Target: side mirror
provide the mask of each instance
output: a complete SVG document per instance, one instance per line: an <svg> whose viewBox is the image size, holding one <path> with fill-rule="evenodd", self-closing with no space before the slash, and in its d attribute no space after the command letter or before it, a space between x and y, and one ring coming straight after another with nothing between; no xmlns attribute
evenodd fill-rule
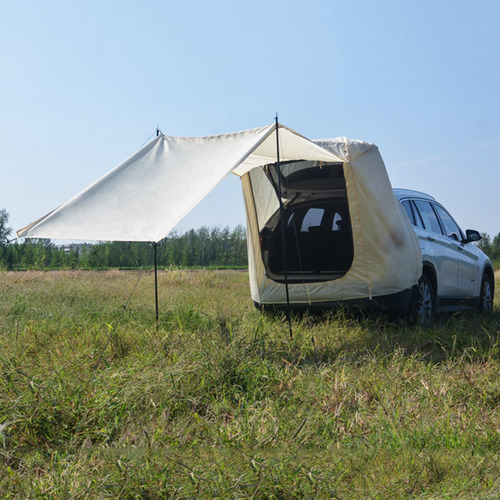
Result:
<svg viewBox="0 0 500 500"><path fill-rule="evenodd" d="M481 234L478 231L470 229L466 229L466 239L462 242L466 243L475 242L481 240L482 238Z"/></svg>

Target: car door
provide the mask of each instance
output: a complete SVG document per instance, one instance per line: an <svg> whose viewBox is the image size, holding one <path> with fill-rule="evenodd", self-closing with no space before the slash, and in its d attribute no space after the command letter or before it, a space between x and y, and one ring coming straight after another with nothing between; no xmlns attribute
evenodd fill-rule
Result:
<svg viewBox="0 0 500 500"><path fill-rule="evenodd" d="M472 243L464 243L465 238L463 233L451 216L443 207L436 203L432 204L440 220L446 234L451 240L452 245L457 255L458 263L457 297L473 297L478 295L479 291L479 268L478 264L479 256L476 249Z"/></svg>
<svg viewBox="0 0 500 500"><path fill-rule="evenodd" d="M456 245L457 241L443 233L442 227L434 209L430 201L415 199L414 204L417 210L416 216L420 218L426 233L426 237L430 247L432 250L433 262L436 267L437 274L438 288L437 293L439 297L443 297L452 298L456 297L458 286L459 263L458 252Z"/></svg>
<svg viewBox="0 0 500 500"><path fill-rule="evenodd" d="M434 250L431 246L428 240L427 236L427 232L424 228L423 224L413 203L410 199L404 199L400 202L407 214L411 224L418 239L420 248L422 255L424 261L434 261Z"/></svg>

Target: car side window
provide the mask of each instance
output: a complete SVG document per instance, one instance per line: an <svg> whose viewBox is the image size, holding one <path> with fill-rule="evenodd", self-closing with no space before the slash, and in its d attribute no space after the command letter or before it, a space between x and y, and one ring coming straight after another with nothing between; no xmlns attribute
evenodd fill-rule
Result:
<svg viewBox="0 0 500 500"><path fill-rule="evenodd" d="M334 215L332 225L332 231L340 231L342 227L342 223L343 219L341 215L337 212Z"/></svg>
<svg viewBox="0 0 500 500"><path fill-rule="evenodd" d="M414 215L409 200L405 200L401 202L401 203L407 214L412 225L416 225Z"/></svg>
<svg viewBox="0 0 500 500"><path fill-rule="evenodd" d="M463 234L459 227L445 209L435 203L433 206L437 213L445 230L446 235L449 237L459 241L463 239Z"/></svg>
<svg viewBox="0 0 500 500"><path fill-rule="evenodd" d="M309 232L311 228L320 227L325 210L321 208L309 208L304 217L302 223L300 231L303 232Z"/></svg>
<svg viewBox="0 0 500 500"><path fill-rule="evenodd" d="M414 200L415 205L420 215L424 225L425 229L436 233L443 234L442 230L437 217L429 201Z"/></svg>
<svg viewBox="0 0 500 500"><path fill-rule="evenodd" d="M414 215L415 221L415 225L418 227L423 229L424 227L424 225L421 217L413 201L410 200L410 205L412 209Z"/></svg>

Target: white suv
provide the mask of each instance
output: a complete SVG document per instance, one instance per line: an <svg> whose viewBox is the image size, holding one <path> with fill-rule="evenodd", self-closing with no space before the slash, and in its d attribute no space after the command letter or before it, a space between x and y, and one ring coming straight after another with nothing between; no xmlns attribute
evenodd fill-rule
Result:
<svg viewBox="0 0 500 500"><path fill-rule="evenodd" d="M431 196L420 192L403 189L394 189L395 194L405 210L419 240L423 258L423 269L413 306L414 314L421 325L429 325L434 312L450 312L459 310L474 309L491 311L493 306L494 288L494 273L491 261L474 243L482 238L479 232L474 230L467 230L465 235L446 209Z"/></svg>

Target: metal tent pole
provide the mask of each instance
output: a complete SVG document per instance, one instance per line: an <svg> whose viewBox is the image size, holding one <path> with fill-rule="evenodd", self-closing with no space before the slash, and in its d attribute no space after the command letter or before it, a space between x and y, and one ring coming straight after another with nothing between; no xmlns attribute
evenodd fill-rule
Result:
<svg viewBox="0 0 500 500"><path fill-rule="evenodd" d="M154 266L155 288L155 308L156 324L156 328L158 331L159 317L158 293L158 279L157 258L157 249L158 245L155 241L153 244L154 254Z"/></svg>
<svg viewBox="0 0 500 500"><path fill-rule="evenodd" d="M282 198L281 177L280 157L279 148L279 129L278 116L276 113L275 123L276 121L276 137L277 159L278 185L278 194L280 211L281 227L282 250L284 274L285 281L286 301L287 305L286 310L286 317L288 322L290 338L293 337L291 321L290 308L287 265L286 243L285 232L284 209Z"/></svg>
<svg viewBox="0 0 500 500"><path fill-rule="evenodd" d="M158 330L159 324L159 314L158 291L158 280L157 257L157 251L158 243L154 241L153 245L154 253L154 266L155 288L155 312L156 326L156 330ZM156 133L156 137L160 136L160 131L159 126L157 126Z"/></svg>

